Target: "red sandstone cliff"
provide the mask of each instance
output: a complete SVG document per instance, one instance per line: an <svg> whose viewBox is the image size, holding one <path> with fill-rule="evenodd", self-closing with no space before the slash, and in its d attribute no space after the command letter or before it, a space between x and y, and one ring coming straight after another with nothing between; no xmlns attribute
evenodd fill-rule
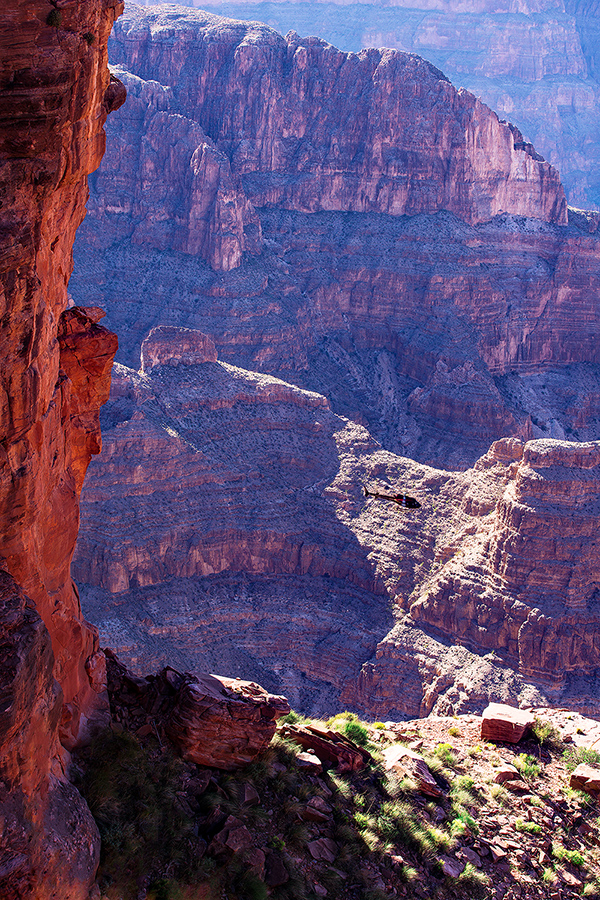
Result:
<svg viewBox="0 0 600 900"><path fill-rule="evenodd" d="M100 447L98 409L108 396L112 359L117 348L116 336L97 324L101 310L66 309L74 234L84 215L88 173L98 166L104 150L104 123L108 112L122 104L125 89L108 74L106 44L114 19L123 10L120 0L85 0L79 3L30 0L2 13L0 37L0 103L3 123L0 138L1 253L0 262L1 351L0 394L0 565L2 569L2 727L0 735L3 829L0 862L0 892L3 898L51 897L84 898L98 862L98 833L84 802L64 778L65 752L58 742L69 748L87 729L89 719L106 717L107 701L96 629L84 621L69 570L79 521L78 501L87 464Z"/></svg>

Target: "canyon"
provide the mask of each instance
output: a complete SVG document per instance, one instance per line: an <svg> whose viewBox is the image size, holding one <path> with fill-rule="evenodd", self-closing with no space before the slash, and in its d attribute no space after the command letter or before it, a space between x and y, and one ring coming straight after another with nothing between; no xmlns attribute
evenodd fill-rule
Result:
<svg viewBox="0 0 600 900"><path fill-rule="evenodd" d="M112 45L122 48L121 79L107 69L107 40L122 3L27 0L2 15L0 97L4 112L0 148L2 330L0 500L0 687L0 894L8 900L86 900L98 897L99 827L72 781L74 757L103 724L120 736L117 695L145 739L170 740L188 762L228 769L245 762L268 743L288 702L323 715L346 704L370 716L403 717L481 709L490 699L537 705L563 703L597 715L598 625L597 532L600 456L597 428L597 215L568 210L558 174L514 128L424 60L392 50L347 55L321 42L197 13L128 11ZM92 181L89 223L82 230L71 280L73 239L84 215L87 177L101 162L107 113L116 121L111 153ZM365 496L362 487L407 489L422 505L410 511ZM106 653L85 611L137 675ZM215 746L207 753L200 724L208 714ZM223 754L223 721L229 720L236 743ZM231 678L205 676L208 668L226 670ZM125 84L132 95L124 118Z"/></svg>
<svg viewBox="0 0 600 900"><path fill-rule="evenodd" d="M168 660L186 671L209 670L260 680L271 693L285 694L296 709L326 717L345 705L379 719L483 710L491 698L539 704L561 703L597 715L597 674L600 646L596 533L600 508L600 442L500 439L470 470L455 473L432 468L384 450L362 425L334 414L325 396L216 360L212 343L186 329L158 326L142 344L143 370L116 365L111 399L103 411L104 456L91 465L81 507L81 532L72 570L84 594L86 611L124 661L141 673ZM363 488L408 490L422 505L412 511L364 496Z"/></svg>
<svg viewBox="0 0 600 900"><path fill-rule="evenodd" d="M243 0L227 5L218 0L188 0L179 5L198 6L224 16L263 22L285 35L290 29L304 36L318 35L343 50L357 52L366 47L389 47L419 54L443 71L455 85L463 85L505 118L515 123L546 159L558 168L571 206L598 209L600 205L598 108L600 99L598 73L600 38L596 0L512 0L508 2L419 2L415 0L385 0L357 3L313 0L291 3L280 0Z"/></svg>
<svg viewBox="0 0 600 900"><path fill-rule="evenodd" d="M129 8L114 30L109 50L130 97L126 111L113 117L110 149L92 180L88 216L79 233L71 289L77 303L100 297L110 325L122 335L111 399L102 416L106 453L90 473L82 503L82 526L73 570L88 614L126 661L140 672L171 657L183 669L223 671L260 681L304 712L322 716L345 704L374 718L481 710L489 699L571 703L594 713L597 658L595 517L597 513L598 294L600 263L597 214L568 210L557 174L519 132L429 64L396 50L344 54L322 41L195 11ZM423 495L422 509L413 516L363 501L362 485L373 483ZM546 581L537 571L541 560L549 560Z"/></svg>
<svg viewBox="0 0 600 900"><path fill-rule="evenodd" d="M465 468L486 452L493 441L507 434L589 440L600 436L591 398L598 395L597 346L598 235L596 214L567 213L557 175L522 137L464 91L456 91L434 68L396 51L343 54L317 39L283 38L262 25L229 22L200 12L150 12L131 7L111 37L111 54L129 91L128 111L113 117L108 155L92 180L88 215L75 244L77 267L69 288L79 304L97 297L107 311L107 323L122 336L118 361L137 368L142 340L156 324L184 326L210 334L223 361L275 375L328 396L336 412L362 421L387 448L435 466ZM310 100L322 92L324 112L317 118ZM168 131L178 136L167 150L161 137ZM301 138L288 135L293 120ZM428 127L439 137L432 146ZM206 89L218 79L219 92Z"/></svg>

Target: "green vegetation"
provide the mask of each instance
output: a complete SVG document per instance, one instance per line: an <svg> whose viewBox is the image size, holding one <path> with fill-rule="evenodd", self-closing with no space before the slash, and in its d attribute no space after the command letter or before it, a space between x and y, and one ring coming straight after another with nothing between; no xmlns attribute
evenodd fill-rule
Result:
<svg viewBox="0 0 600 900"><path fill-rule="evenodd" d="M585 859L580 852L576 850L570 851L561 844L552 843L552 856L560 862L565 861L575 866L580 867L584 865Z"/></svg>
<svg viewBox="0 0 600 900"><path fill-rule="evenodd" d="M360 746L366 746L369 742L369 734L367 729L364 725L357 721L351 720L346 723L344 727L344 734L352 741Z"/></svg>
<svg viewBox="0 0 600 900"><path fill-rule="evenodd" d="M526 821L521 818L517 818L515 824L516 830L530 834L538 834L542 833L542 829L540 825L531 821Z"/></svg>
<svg viewBox="0 0 600 900"><path fill-rule="evenodd" d="M564 751L563 756L563 761L568 772L572 772L577 766L584 763L592 766L596 766L600 765L600 755L597 751L583 747L578 747Z"/></svg>
<svg viewBox="0 0 600 900"><path fill-rule="evenodd" d="M563 746L563 742L562 737L558 729L550 722L541 720L536 718L532 730L533 735L540 745L549 749L560 750Z"/></svg>
<svg viewBox="0 0 600 900"><path fill-rule="evenodd" d="M197 849L198 844L193 819L182 806L177 797L186 765L172 753L144 750L134 735L107 730L98 736L85 753L86 768L79 786L99 827L102 841L101 869L109 883L116 880L132 885L145 875L155 882L157 899L175 897L168 885L167 870L180 880L196 880L201 874L202 867Z"/></svg>
<svg viewBox="0 0 600 900"><path fill-rule="evenodd" d="M391 887L406 883L409 891L432 900L467 900L490 897L489 860L484 857L481 870L467 860L469 847L480 853L478 840L489 841L488 825L480 823L480 810L488 799L486 821L496 802L508 806L518 801L499 784L480 785L494 759L501 761L494 746L477 745L473 753L462 757L447 743L430 744L434 751L420 750L442 790L441 796L428 800L404 771L386 773L376 758L360 772L341 773L329 768L317 776L297 760L301 748L279 733L259 759L235 772L207 771L179 759L153 734L141 741L129 734L110 730L78 757L81 770L80 786L100 827L103 845L98 881L106 900L136 900L143 884L148 900L300 900L316 900L323 890L338 900L389 900ZM540 876L548 886L557 883L562 865L578 866L590 899L600 882L600 855L582 836L574 843L564 823L553 830L552 862ZM356 715L345 711L327 724L375 754L390 740L384 729L360 721ZM528 804L520 803L521 817L511 810L512 824L526 846L545 834L544 826L528 819ZM542 774L536 757L522 753L508 756L526 779L533 780ZM268 861L274 857L287 878L282 884L265 886ZM323 837L334 845L333 861L313 855L309 848ZM445 856L462 862L464 869L457 877L444 876ZM565 809L578 810L578 796L563 785L561 789ZM242 830L235 850L227 848L228 826ZM286 723L309 721L291 712ZM547 805L534 796L527 799L531 807ZM576 765L582 753L571 750L570 763ZM544 788L553 787L551 769ZM516 880L519 866L512 862Z"/></svg>
<svg viewBox="0 0 600 900"><path fill-rule="evenodd" d="M514 764L517 769L523 778L528 781L532 781L539 777L541 773L541 767L537 760L529 754L520 753L514 760Z"/></svg>
<svg viewBox="0 0 600 900"><path fill-rule="evenodd" d="M59 28L62 23L62 12L55 8L50 11L47 17L46 22L50 27Z"/></svg>
<svg viewBox="0 0 600 900"><path fill-rule="evenodd" d="M458 761L455 752L449 743L439 743L436 747L434 752L444 766L451 769L455 768Z"/></svg>

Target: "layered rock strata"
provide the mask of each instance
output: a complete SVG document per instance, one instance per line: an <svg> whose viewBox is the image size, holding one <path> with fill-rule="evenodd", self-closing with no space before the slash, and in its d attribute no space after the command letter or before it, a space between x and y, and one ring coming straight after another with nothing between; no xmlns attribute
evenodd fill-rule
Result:
<svg viewBox="0 0 600 900"><path fill-rule="evenodd" d="M588 396L600 396L597 293L600 288L600 247L595 216L572 215L567 227L556 175L521 137L466 92L456 91L436 69L412 56L386 50L347 55L316 39L282 38L267 27L163 8L161 12L131 9L114 37L112 54L133 97L131 108L115 116L110 153L93 181L89 215L80 238L73 292L79 303L101 295L113 327L123 336L120 360L137 369L141 342L155 324L196 328L212 337L222 360L274 374L330 397L334 410L364 423L387 448L445 468L469 466L502 436L596 439L600 436ZM209 151L216 167L193 187L197 162ZM161 141L166 128L178 136L176 143ZM216 184L230 185L220 201Z"/></svg>
<svg viewBox="0 0 600 900"><path fill-rule="evenodd" d="M322 716L345 704L378 718L484 708L488 701L562 699L595 711L598 624L595 594L597 555L592 531L599 512L598 444L503 439L467 473L450 473L428 468L383 450L363 427L335 415L324 398L273 378L209 360L168 365L162 333L162 363L141 374L119 366L104 421L105 453L91 468L82 508L82 528L74 570L85 586L85 606L105 636L138 671L176 654L176 664L190 671L228 671L243 678L259 677L272 693L285 693L292 705ZM363 496L362 484L408 492L422 502L419 511L404 510ZM173 356L181 356L173 329Z"/></svg>
<svg viewBox="0 0 600 900"><path fill-rule="evenodd" d="M82 618L77 591L71 581L70 564L77 534L79 493L89 458L100 449L98 410L108 395L112 360L117 346L116 337L97 324L99 310L68 310L67 285L72 266L72 243L84 213L88 174L99 164L104 148L104 124L107 114L124 102L124 88L108 74L106 44L112 24L124 5L118 0L54 4L30 0L3 11L0 44L0 178L1 216L0 289L2 366L0 373L0 565L2 572L2 727L0 741L0 771L3 832L0 853L0 892L4 898L86 898L98 861L99 837L86 805L63 775L68 756L58 742L69 748L88 731L90 721L105 719L108 707L96 629Z"/></svg>
<svg viewBox="0 0 600 900"><path fill-rule="evenodd" d="M183 5L199 5L216 13L237 18L265 22L285 34L290 28L304 35L316 34L346 51L357 52L364 47L387 47L420 54L442 70L456 84L466 87L505 118L515 123L545 158L558 168L571 206L600 208L600 182L598 176L600 144L597 116L600 100L599 65L600 31L595 0L556 0L508 3L485 2L453 4L437 2L433 4L406 0L370 4L367 16L364 4L343 3L343 14L336 0L313 1L291 4L275 0L260 2L243 0L225 5L218 0L201 4L189 2Z"/></svg>
<svg viewBox="0 0 600 900"><path fill-rule="evenodd" d="M308 212L331 210L401 214L432 213L444 208L474 225L505 211L565 224L566 202L557 172L524 144L520 136L470 93L456 91L441 72L414 55L388 50L370 50L348 55L315 38L302 39L291 32L285 39L265 26L236 22L198 12L189 14L163 9L144 11L132 6L114 32L111 47L111 62L134 71L142 80L162 86L173 108L198 125L225 156L253 206L282 206ZM203 149L200 144L189 161L193 170Z"/></svg>

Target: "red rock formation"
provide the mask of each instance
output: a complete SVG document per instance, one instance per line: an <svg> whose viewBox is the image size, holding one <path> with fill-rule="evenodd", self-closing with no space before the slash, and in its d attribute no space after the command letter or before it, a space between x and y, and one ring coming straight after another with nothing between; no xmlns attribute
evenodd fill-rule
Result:
<svg viewBox="0 0 600 900"><path fill-rule="evenodd" d="M512 478L492 517L462 544L462 556L440 567L431 580L420 587L410 605L411 616L419 622L427 622L459 642L494 649L530 678L545 680L563 688L570 674L591 675L596 671L600 640L600 623L597 618L597 598L600 587L596 538L600 476L600 443L581 444L545 440L526 443L521 462L511 464Z"/></svg>
<svg viewBox="0 0 600 900"><path fill-rule="evenodd" d="M251 762L269 743L275 732L276 720L291 710L285 697L271 695L256 683L206 674L198 676L181 673L169 666L156 674L138 678L121 663L110 649L106 649L108 686L113 714L123 727L142 736L152 733L169 740L183 757L200 765L232 771Z"/></svg>
<svg viewBox="0 0 600 900"><path fill-rule="evenodd" d="M144 81L119 70L128 91L126 120L143 140L136 140L123 131L112 135L106 165L93 178L94 189L99 193L99 216L104 222L91 223L90 232L94 247L106 247L116 240L130 239L134 246L163 248L168 247L205 258L217 270L228 271L240 265L244 252L257 252L261 242L259 219L243 191L239 178L232 173L229 158L219 150L197 122L179 113L173 101L173 91L160 83Z"/></svg>
<svg viewBox="0 0 600 900"><path fill-rule="evenodd" d="M166 326L159 326L152 330L141 346L141 371L144 375L157 366L166 365L175 366L180 364L191 365L217 361L217 352L213 341L207 336L196 331Z"/></svg>
<svg viewBox="0 0 600 900"><path fill-rule="evenodd" d="M235 0L226 4L219 0L210 0L201 6L218 14L246 20L263 20L284 33L291 28L304 35L316 34L344 50L357 52L364 47L388 47L419 54L443 71L454 84L466 87L503 117L515 123L546 159L558 168L571 206L599 208L600 198L598 163L600 156L600 131L596 123L600 92L598 75L600 42L596 0L520 0L510 3L401 0L372 3L366 16L364 3L343 2L343 13L335 3L307 0L294 4L253 0Z"/></svg>
<svg viewBox="0 0 600 900"><path fill-rule="evenodd" d="M88 174L99 164L104 148L103 126L108 112L123 103L124 88L108 76L106 44L114 19L123 10L120 0L55 4L31 0L3 12L0 45L0 103L3 125L0 137L0 191L1 201L0 306L2 310L0 392L0 564L2 571L3 724L0 757L3 820L5 824L0 865L3 898L85 898L98 861L98 832L80 795L65 781L57 736L69 747L87 731L88 719L107 715L106 689L99 677L97 630L82 619L78 595L70 576L70 562L77 535L79 494L88 460L99 448L98 408L107 396L116 337L94 323L98 311L66 310L74 234L84 215Z"/></svg>
<svg viewBox="0 0 600 900"><path fill-rule="evenodd" d="M184 758L201 765L227 770L233 770L249 763L269 744L275 732L277 719L291 711L286 698L270 694L255 683L209 675L196 677L187 675L178 687L176 698L165 727L168 735L181 752Z"/></svg>

